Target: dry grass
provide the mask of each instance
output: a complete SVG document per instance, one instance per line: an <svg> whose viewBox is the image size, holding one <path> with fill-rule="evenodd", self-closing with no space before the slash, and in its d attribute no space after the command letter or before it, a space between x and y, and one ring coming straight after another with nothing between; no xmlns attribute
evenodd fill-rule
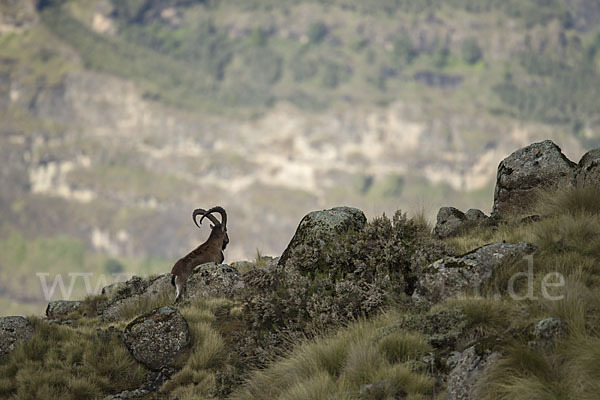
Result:
<svg viewBox="0 0 600 400"><path fill-rule="evenodd" d="M209 397L214 392L216 383L215 372L227 365L228 359L227 350L223 339L214 326L217 313L224 312L229 313L235 307L239 307L232 301L226 299L213 298L209 299L200 299L188 305L180 310L190 328L192 341L191 350L185 359L180 360L182 369L163 385L161 390L181 399L195 399Z"/></svg>
<svg viewBox="0 0 600 400"><path fill-rule="evenodd" d="M269 399L273 398L294 399L358 398L375 399L395 398L402 395L432 397L434 385L432 377L412 370L410 362L418 359L431 349L422 337L415 333L397 332L382 336L381 327L391 324L395 317L388 314L371 321L362 321L356 322L341 330L333 336L309 342L299 346L287 357L275 362L267 369L255 372L250 380L230 398L237 400L248 399Z"/></svg>
<svg viewBox="0 0 600 400"><path fill-rule="evenodd" d="M527 224L506 222L494 231L477 230L447 241L461 251L488 242L503 240L510 242L526 240L536 245L539 250L534 259L531 281L534 298L518 301L510 298L507 288L511 276L518 272L528 272L528 264L521 262L508 264L495 272L494 279L487 292L490 297L482 302L468 299L454 300L450 303L463 309L472 323L476 323L482 335L502 336L502 326L522 332L531 332L532 323L548 316L563 318L569 325L569 335L548 347L528 346L526 337L516 336L500 349L504 356L490 367L479 387L479 398L486 400L597 399L600 386L600 343L597 326L600 319L600 300L598 294L600 278L600 189L569 189L550 194L542 194L534 210L543 219ZM517 296L528 295L528 279L522 277L515 286ZM561 283L560 273L565 284L549 288L545 296L542 282Z"/></svg>
<svg viewBox="0 0 600 400"><path fill-rule="evenodd" d="M0 360L0 394L3 398L22 399L42 398L47 399L85 399L101 397L105 395L139 387L144 382L147 371L133 359L119 338L102 339L97 336L95 330L84 327L76 329L64 326L52 325L38 318L29 318L35 330L35 334L30 341L20 344L12 353Z"/></svg>

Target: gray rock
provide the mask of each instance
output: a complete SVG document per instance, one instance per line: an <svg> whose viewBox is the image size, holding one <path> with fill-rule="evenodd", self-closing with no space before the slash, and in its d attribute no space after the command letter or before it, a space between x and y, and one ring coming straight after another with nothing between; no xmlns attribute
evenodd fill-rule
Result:
<svg viewBox="0 0 600 400"><path fill-rule="evenodd" d="M287 262L298 254L305 252L307 248L313 251L318 252L322 251L329 239L335 236L351 230L359 231L363 229L366 222L366 218L363 212L359 209L348 207L337 207L332 209L320 211L314 211L303 217L292 239L283 253L279 261L279 265L285 266Z"/></svg>
<svg viewBox="0 0 600 400"><path fill-rule="evenodd" d="M465 214L467 221L475 222L476 223L483 223L485 222L490 218L484 214L481 210L477 209L469 209Z"/></svg>
<svg viewBox="0 0 600 400"><path fill-rule="evenodd" d="M424 269L418 279L413 297L419 301L438 302L459 294L465 290L473 288L477 289L490 280L495 269L510 260L533 254L536 250L535 246L525 241L517 244L499 243L490 244L477 249L460 257L449 256L436 261Z"/></svg>
<svg viewBox="0 0 600 400"><path fill-rule="evenodd" d="M186 283L186 293L185 298L189 300L195 299L201 297L222 297L231 298L237 296L244 287L244 282L238 270L226 264L207 263L196 267Z"/></svg>
<svg viewBox="0 0 600 400"><path fill-rule="evenodd" d="M577 185L580 187L584 187L595 186L600 187L600 148L591 150L582 157L578 165L579 169L577 176Z"/></svg>
<svg viewBox="0 0 600 400"><path fill-rule="evenodd" d="M441 239L457 235L463 227L466 220L465 214L461 211L453 207L443 207L438 211L437 220L434 230L434 234Z"/></svg>
<svg viewBox="0 0 600 400"><path fill-rule="evenodd" d="M122 340L135 359L154 371L169 366L185 348L189 345L190 339L189 327L186 321L176 308L166 306L154 310L143 316L137 318L126 326Z"/></svg>
<svg viewBox="0 0 600 400"><path fill-rule="evenodd" d="M118 400L129 399L140 398L150 394L150 391L142 389L136 389L134 390L127 390L122 392L115 395L111 395L104 397L104 400Z"/></svg>
<svg viewBox="0 0 600 400"><path fill-rule="evenodd" d="M49 303L46 309L46 316L49 318L56 318L60 317L65 316L77 310L85 304L81 301L74 301L60 300L56 300Z"/></svg>
<svg viewBox="0 0 600 400"><path fill-rule="evenodd" d="M471 228L483 225L487 223L489 219L483 212L477 209L470 209L465 213L453 207L441 207L438 213L436 225L434 229L434 235L439 238L442 239L455 236Z"/></svg>
<svg viewBox="0 0 600 400"><path fill-rule="evenodd" d="M577 166L564 155L559 147L549 139L539 143L535 143L516 151L502 161L498 167L492 216L501 218L516 213L527 211L535 199L536 192L541 189L556 189L575 185Z"/></svg>
<svg viewBox="0 0 600 400"><path fill-rule="evenodd" d="M172 290L170 283L170 274L166 273L151 279L146 279L135 276L131 279L125 282L111 285L102 290L107 294L107 299L96 306L98 314L104 322L113 322L118 321L121 317L123 308L128 306L135 302L143 301L148 297L155 297L163 291Z"/></svg>
<svg viewBox="0 0 600 400"><path fill-rule="evenodd" d="M565 320L554 317L550 317L537 322L534 327L534 333L537 343L544 345L550 345L557 339L563 338L567 336L569 332L569 325Z"/></svg>
<svg viewBox="0 0 600 400"><path fill-rule="evenodd" d="M445 400L475 400L478 398L477 389L477 385L483 371L492 363L500 358L499 353L492 353L488 350L482 355L477 354L475 347L470 347L461 354L457 361L455 366L448 375L446 394Z"/></svg>
<svg viewBox="0 0 600 400"><path fill-rule="evenodd" d="M379 398L385 395L386 389L390 382L383 380L378 382L370 384L361 385L358 393L362 396L368 396L368 398Z"/></svg>
<svg viewBox="0 0 600 400"><path fill-rule="evenodd" d="M26 318L19 316L10 316L6 317L0 317L0 357L13 351L18 343L30 340L34 333L34 330L32 326Z"/></svg>

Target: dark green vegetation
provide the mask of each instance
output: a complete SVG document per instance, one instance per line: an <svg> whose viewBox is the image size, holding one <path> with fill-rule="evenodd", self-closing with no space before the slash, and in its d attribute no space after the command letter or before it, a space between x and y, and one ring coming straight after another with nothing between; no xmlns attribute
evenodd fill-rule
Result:
<svg viewBox="0 0 600 400"><path fill-rule="evenodd" d="M260 254L244 274L248 291L237 300L205 299L184 305L179 309L190 325L193 340L189 352L177 362L179 370L151 399L174 394L181 399L225 398L240 399L320 399L332 397L344 399L382 399L403 396L413 399L444 399L444 383L435 379L449 373L445 363L452 350L461 351L473 345L480 354L489 349L501 357L487 370L480 387L482 399L596 399L598 390L600 353L600 300L597 295L600 284L600 212L597 201L599 189L569 189L543 196L533 211L542 217L538 221L523 222L519 219L503 221L496 227L475 228L456 238L448 239L444 245L460 254L488 242L529 240L540 249L534 258L532 281L535 299L516 300L507 292L509 277L528 268L522 261L501 266L478 297L466 294L432 306L416 305L403 295L410 273L438 254L442 245L431 237L421 218L407 219L399 212L392 221L384 217L368 222L364 230L339 236L330 245L331 258L303 261L304 270L284 277L276 265L266 265ZM94 397L136 386L145 370L134 365L119 341L109 335L93 334L95 328L108 328L95 318L71 316L78 319L75 326L49 326L35 318L36 336L0 362L2 395L25 399L33 388L46 388L58 398L61 392L75 398ZM533 344L533 323L550 316L568 321L568 334L547 345ZM171 301L169 296L160 296L153 302L143 303L115 325L119 330L138 314ZM548 288L550 296L562 297L554 301L543 297L541 282L548 273L560 272L565 280L564 286ZM529 288L523 278L516 284L516 296L526 296ZM110 353L96 353L98 340L110 340ZM370 283L375 300L364 297L359 290ZM391 278L387 285L376 278L385 273ZM347 287L350 297L332 293ZM37 371L41 367L53 367L42 374ZM95 299L88 299L90 313Z"/></svg>

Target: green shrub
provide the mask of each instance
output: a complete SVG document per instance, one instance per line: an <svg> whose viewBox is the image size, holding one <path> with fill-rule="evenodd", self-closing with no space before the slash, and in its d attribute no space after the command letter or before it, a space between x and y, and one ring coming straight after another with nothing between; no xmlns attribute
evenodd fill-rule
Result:
<svg viewBox="0 0 600 400"><path fill-rule="evenodd" d="M324 39L327 34L327 27L324 23L320 22L315 22L310 25L307 33L309 42L312 44L318 44Z"/></svg>
<svg viewBox="0 0 600 400"><path fill-rule="evenodd" d="M477 39L473 38L467 38L463 43L461 47L461 53L463 60L469 64L474 64L478 62L482 57L483 53L478 43Z"/></svg>

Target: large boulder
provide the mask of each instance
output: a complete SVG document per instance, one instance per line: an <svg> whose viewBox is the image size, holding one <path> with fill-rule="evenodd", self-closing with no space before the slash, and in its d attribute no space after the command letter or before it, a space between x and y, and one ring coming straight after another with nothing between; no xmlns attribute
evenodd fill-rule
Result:
<svg viewBox="0 0 600 400"><path fill-rule="evenodd" d="M560 148L553 142L548 140L539 143L535 143L516 151L502 161L498 167L492 215L499 218L521 213L533 204L537 192L541 189L555 189L574 186L576 181L577 165L571 161L562 153Z"/></svg>
<svg viewBox="0 0 600 400"><path fill-rule="evenodd" d="M580 187L596 186L600 188L600 148L591 150L582 157L578 165L579 169L577 177L577 185Z"/></svg>
<svg viewBox="0 0 600 400"><path fill-rule="evenodd" d="M359 209L348 207L338 207L327 210L311 212L303 217L292 239L283 253L279 261L279 265L284 266L297 255L303 255L308 251L314 253L320 253L325 249L328 242L331 238L344 233L350 230L358 231L363 229L366 222L366 218L363 212Z"/></svg>
<svg viewBox="0 0 600 400"><path fill-rule="evenodd" d="M107 299L97 305L97 312L103 321L108 322L112 322L120 320L122 315L122 310L136 302L147 300L147 298L155 297L161 293L168 290L172 290L170 283L170 274L166 273L159 276L148 279L135 276L128 281L108 286L102 290Z"/></svg>
<svg viewBox="0 0 600 400"><path fill-rule="evenodd" d="M517 244L499 243L490 244L477 249L460 257L451 256L440 259L425 268L418 278L413 298L420 301L437 302L455 296L468 289L478 289L492 278L493 271L507 261L521 258L527 255L533 254L536 250L535 246L527 242L522 242Z"/></svg>
<svg viewBox="0 0 600 400"><path fill-rule="evenodd" d="M30 340L34 333L34 330L32 326L26 318L19 316L10 316L6 317L0 317L0 357L13 351L19 342Z"/></svg>
<svg viewBox="0 0 600 400"><path fill-rule="evenodd" d="M79 301L57 300L49 302L49 303L46 309L46 316L49 318L58 318L63 317L71 313L76 311L81 308L85 302Z"/></svg>
<svg viewBox="0 0 600 400"><path fill-rule="evenodd" d="M477 391L477 385L482 375L482 372L492 363L500 358L499 353L492 353L488 350L481 354L477 353L475 347L470 347L457 356L456 366L451 371L448 376L446 395L445 400L475 400L479 398Z"/></svg>
<svg viewBox="0 0 600 400"><path fill-rule="evenodd" d="M170 366L177 357L190 343L190 334L188 324L178 310L169 306L164 306L137 318L126 326L122 340L135 359L154 371Z"/></svg>
<svg viewBox="0 0 600 400"><path fill-rule="evenodd" d="M441 207L438 213L436 225L433 232L436 237L442 239L458 235L468 229L478 226L484 225L489 219L483 212L477 209L470 209L465 213L453 207Z"/></svg>
<svg viewBox="0 0 600 400"><path fill-rule="evenodd" d="M244 287L244 283L238 270L228 265L224 264L207 263L196 267L186 283L186 290L185 299L193 299L201 297L222 297L231 298L237 296Z"/></svg>

